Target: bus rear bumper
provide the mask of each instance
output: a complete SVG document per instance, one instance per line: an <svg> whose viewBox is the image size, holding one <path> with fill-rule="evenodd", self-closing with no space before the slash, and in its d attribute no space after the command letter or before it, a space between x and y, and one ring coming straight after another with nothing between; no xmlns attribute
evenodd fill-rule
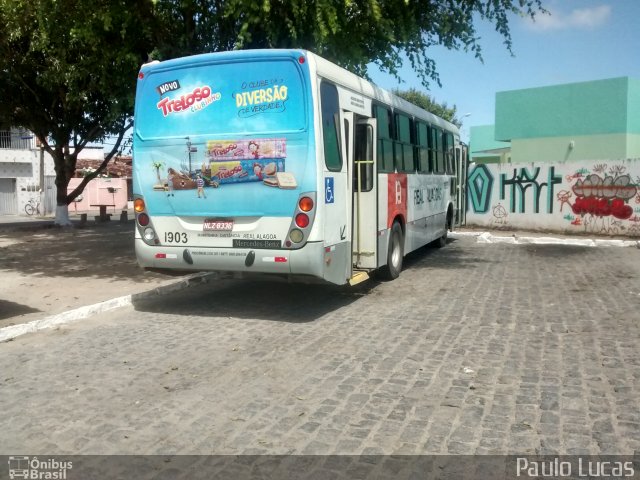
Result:
<svg viewBox="0 0 640 480"><path fill-rule="evenodd" d="M306 275L323 278L323 262L324 248L321 242L309 242L302 248L298 250L242 249L173 246L160 246L154 247L147 245L141 238L135 238L135 248L138 264L143 268L175 270L249 272L262 273Z"/></svg>

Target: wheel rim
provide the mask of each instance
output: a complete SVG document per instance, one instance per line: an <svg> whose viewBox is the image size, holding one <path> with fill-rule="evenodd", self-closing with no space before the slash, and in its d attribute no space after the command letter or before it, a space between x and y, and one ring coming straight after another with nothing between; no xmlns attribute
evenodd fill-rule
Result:
<svg viewBox="0 0 640 480"><path fill-rule="evenodd" d="M396 233L393 238L393 245L392 254L391 258L393 267L397 269L398 266L401 259L401 252L399 239L399 235Z"/></svg>

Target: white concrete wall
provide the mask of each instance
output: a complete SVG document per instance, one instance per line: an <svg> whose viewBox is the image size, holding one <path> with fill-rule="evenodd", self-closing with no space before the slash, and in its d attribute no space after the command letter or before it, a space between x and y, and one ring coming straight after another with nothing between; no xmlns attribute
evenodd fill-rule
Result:
<svg viewBox="0 0 640 480"><path fill-rule="evenodd" d="M17 214L24 214L24 206L31 199L43 201L39 193L40 185L40 157L41 153L39 149L20 150L16 149L0 149L0 178L12 178L16 180L16 190ZM44 152L44 175L55 175L53 161L51 157L48 153ZM41 206L41 212L45 211Z"/></svg>
<svg viewBox="0 0 640 480"><path fill-rule="evenodd" d="M548 162L517 164L472 165L469 169L467 197L467 225L487 228L516 229L565 233L587 233L636 237L640 236L640 158L634 159L571 162L554 164Z"/></svg>

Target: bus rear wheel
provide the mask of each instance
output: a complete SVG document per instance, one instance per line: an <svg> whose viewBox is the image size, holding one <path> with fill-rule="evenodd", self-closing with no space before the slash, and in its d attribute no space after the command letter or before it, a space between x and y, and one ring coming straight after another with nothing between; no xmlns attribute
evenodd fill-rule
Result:
<svg viewBox="0 0 640 480"><path fill-rule="evenodd" d="M382 276L387 280L393 280L398 278L402 269L404 250L404 237L402 229L399 222L394 222L393 226L392 226L389 240L387 258L387 264L381 269Z"/></svg>
<svg viewBox="0 0 640 480"><path fill-rule="evenodd" d="M442 236L437 239L434 243L437 248L442 248L447 245L447 241L448 231L451 229L453 216L451 210L448 211L447 218L445 228L445 230Z"/></svg>

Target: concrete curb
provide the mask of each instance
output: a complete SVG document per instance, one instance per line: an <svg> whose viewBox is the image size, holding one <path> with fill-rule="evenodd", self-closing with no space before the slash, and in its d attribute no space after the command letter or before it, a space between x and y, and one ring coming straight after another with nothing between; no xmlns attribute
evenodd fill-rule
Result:
<svg viewBox="0 0 640 480"><path fill-rule="evenodd" d="M633 247L640 248L640 241L632 240L602 239L570 238L542 237L532 237L526 236L518 237L514 235L510 236L501 236L492 234L489 232L454 232L449 233L451 238L476 237L477 243L496 244L505 244L524 245L528 244L543 245L565 245L591 247Z"/></svg>
<svg viewBox="0 0 640 480"><path fill-rule="evenodd" d="M56 327L61 325L68 324L79 321L100 313L130 305L135 301L179 291L194 285L206 283L215 273L198 273L190 275L175 282L135 294L123 296L91 305L81 307L65 312L47 317L43 319L31 321L27 323L0 328L0 343L10 340L22 335Z"/></svg>

